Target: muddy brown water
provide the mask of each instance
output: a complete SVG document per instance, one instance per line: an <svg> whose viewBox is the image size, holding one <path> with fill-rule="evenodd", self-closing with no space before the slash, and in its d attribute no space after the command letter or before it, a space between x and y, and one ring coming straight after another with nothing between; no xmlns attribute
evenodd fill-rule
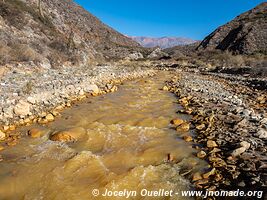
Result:
<svg viewBox="0 0 267 200"><path fill-rule="evenodd" d="M157 197L141 196L140 192L144 189L151 191L156 191L160 189L177 192L184 190L192 189L189 182L180 174L199 171L205 166L204 162L196 158L190 144L180 139L182 135L188 133L177 133L170 124L170 120L177 117L188 119L188 116L179 116L176 112L179 108L176 98L168 92L160 90L164 86L164 81L170 78L168 74L162 73L154 77L127 82L120 86L118 92L90 98L63 112L61 116L54 122L42 127L49 133L75 127L81 127L87 130L86 136L81 140L75 143L63 143L50 141L47 134L41 138L33 139L26 136L22 138L16 146L7 148L1 152L4 159L0 164L0 199L51 200L60 200L65 199L69 200L112 199L126 199L126 197L104 197L105 191L136 191L136 195L128 199L189 199L176 194L171 197ZM98 189L100 194L97 198L92 195L93 189ZM38 124L31 127L26 127L20 131L25 132ZM167 162L169 154L175 162Z"/></svg>

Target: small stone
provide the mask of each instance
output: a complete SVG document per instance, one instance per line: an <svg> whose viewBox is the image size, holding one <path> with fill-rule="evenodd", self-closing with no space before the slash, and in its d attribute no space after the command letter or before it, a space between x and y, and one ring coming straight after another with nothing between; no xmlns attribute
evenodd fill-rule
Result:
<svg viewBox="0 0 267 200"><path fill-rule="evenodd" d="M196 126L197 131L198 130L202 130L205 129L206 125L204 124L203 124Z"/></svg>
<svg viewBox="0 0 267 200"><path fill-rule="evenodd" d="M242 181L238 183L238 186L241 187L245 187L246 185L244 181Z"/></svg>
<svg viewBox="0 0 267 200"><path fill-rule="evenodd" d="M113 86L110 90L112 92L114 92L118 90L117 86Z"/></svg>
<svg viewBox="0 0 267 200"><path fill-rule="evenodd" d="M189 131L190 129L190 124L188 123L185 123L181 124L178 128L183 131Z"/></svg>
<svg viewBox="0 0 267 200"><path fill-rule="evenodd" d="M184 120L180 119L174 119L170 122L173 124L177 126L178 126L184 123Z"/></svg>
<svg viewBox="0 0 267 200"><path fill-rule="evenodd" d="M50 122L54 121L55 118L54 117L51 113L47 115L45 116L47 117L45 117L48 122Z"/></svg>
<svg viewBox="0 0 267 200"><path fill-rule="evenodd" d="M61 105L58 106L53 110L57 111L61 111L65 108Z"/></svg>
<svg viewBox="0 0 267 200"><path fill-rule="evenodd" d="M98 94L100 91L98 86L94 84L93 84L86 86L87 87L83 90L86 92L91 93Z"/></svg>
<svg viewBox="0 0 267 200"><path fill-rule="evenodd" d="M182 138L187 142L190 142L194 139L190 136L187 135Z"/></svg>
<svg viewBox="0 0 267 200"><path fill-rule="evenodd" d="M0 151L1 151L5 149L4 147L0 145Z"/></svg>
<svg viewBox="0 0 267 200"><path fill-rule="evenodd" d="M26 118L24 121L25 124L30 123L31 123L31 119L30 118Z"/></svg>
<svg viewBox="0 0 267 200"><path fill-rule="evenodd" d="M168 91L169 90L167 86L165 86L161 89L164 91Z"/></svg>
<svg viewBox="0 0 267 200"><path fill-rule="evenodd" d="M187 114L191 115L193 111L191 108L189 108L186 110L186 114Z"/></svg>
<svg viewBox="0 0 267 200"><path fill-rule="evenodd" d="M3 130L6 131L10 130L9 129L9 126L3 126Z"/></svg>
<svg viewBox="0 0 267 200"><path fill-rule="evenodd" d="M214 148L214 150L213 148L211 152L210 150L210 153L217 153L221 151L222 150L218 148Z"/></svg>
<svg viewBox="0 0 267 200"><path fill-rule="evenodd" d="M99 93L91 93L92 96L95 97L99 95ZM107 91L110 92L110 91L111 90Z"/></svg>
<svg viewBox="0 0 267 200"><path fill-rule="evenodd" d="M169 162L173 162L175 159L173 154L169 153L168 155L167 153L167 161Z"/></svg>
<svg viewBox="0 0 267 200"><path fill-rule="evenodd" d="M213 148L218 146L216 142L211 140L208 140L207 143L207 147L209 148Z"/></svg>
<svg viewBox="0 0 267 200"><path fill-rule="evenodd" d="M257 133L256 135L261 139L266 139L267 137L267 131L264 129L260 129Z"/></svg>
<svg viewBox="0 0 267 200"><path fill-rule="evenodd" d="M206 179L215 174L216 170L214 167L213 169L208 172L204 174L203 173L203 178Z"/></svg>
<svg viewBox="0 0 267 200"><path fill-rule="evenodd" d="M16 128L16 126L14 125L10 125L9 128L10 131L14 131Z"/></svg>
<svg viewBox="0 0 267 200"><path fill-rule="evenodd" d="M8 142L7 143L8 146L15 146L16 145L18 141L14 139L15 140L12 140Z"/></svg>
<svg viewBox="0 0 267 200"><path fill-rule="evenodd" d="M29 103L34 104L36 103L36 99L33 97L28 97L27 100Z"/></svg>
<svg viewBox="0 0 267 200"><path fill-rule="evenodd" d="M235 157L240 155L250 148L250 143L246 142L247 141L243 141L240 143L240 147L234 150L231 154L231 155Z"/></svg>
<svg viewBox="0 0 267 200"><path fill-rule="evenodd" d="M203 179L200 173L198 172L194 174L192 178L193 183L195 181L197 181Z"/></svg>
<svg viewBox="0 0 267 200"><path fill-rule="evenodd" d="M0 130L0 140L4 140L6 136L6 134L4 132Z"/></svg>
<svg viewBox="0 0 267 200"><path fill-rule="evenodd" d="M223 178L224 177L220 174L219 173L215 174L214 180L217 182L221 181Z"/></svg>
<svg viewBox="0 0 267 200"><path fill-rule="evenodd" d="M205 158L207 154L205 153L207 152L201 151L197 153L197 157L202 159Z"/></svg>
<svg viewBox="0 0 267 200"><path fill-rule="evenodd" d="M241 147L236 149L230 154L235 157L240 155L246 151L247 149L245 147Z"/></svg>
<svg viewBox="0 0 267 200"><path fill-rule="evenodd" d="M217 187L216 186L212 186L207 189L209 191L216 191Z"/></svg>
<svg viewBox="0 0 267 200"><path fill-rule="evenodd" d="M53 116L57 116L61 114L56 110L53 110L52 112Z"/></svg>
<svg viewBox="0 0 267 200"><path fill-rule="evenodd" d="M242 141L240 144L240 146L245 148L248 149L250 148L250 143L246 142L247 141Z"/></svg>
<svg viewBox="0 0 267 200"><path fill-rule="evenodd" d="M213 167L223 167L227 165L225 161L223 159L216 157L214 157L210 156L209 159L209 161L213 163Z"/></svg>
<svg viewBox="0 0 267 200"><path fill-rule="evenodd" d="M185 96L183 99L182 97L179 101L180 103L183 107L187 107L189 104L188 100Z"/></svg>
<svg viewBox="0 0 267 200"><path fill-rule="evenodd" d="M209 179L203 179L198 181L194 184L199 188L203 188L203 184L204 185L209 183Z"/></svg>

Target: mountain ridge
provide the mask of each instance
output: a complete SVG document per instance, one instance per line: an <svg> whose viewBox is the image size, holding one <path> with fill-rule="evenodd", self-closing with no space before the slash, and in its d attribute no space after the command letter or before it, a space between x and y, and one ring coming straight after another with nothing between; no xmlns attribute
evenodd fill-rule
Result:
<svg viewBox="0 0 267 200"><path fill-rule="evenodd" d="M163 49L164 49L176 46L183 45L191 44L197 41L188 38L178 37L170 37L166 36L160 37L155 37L137 36L127 36L137 42L144 47L149 48L159 47Z"/></svg>

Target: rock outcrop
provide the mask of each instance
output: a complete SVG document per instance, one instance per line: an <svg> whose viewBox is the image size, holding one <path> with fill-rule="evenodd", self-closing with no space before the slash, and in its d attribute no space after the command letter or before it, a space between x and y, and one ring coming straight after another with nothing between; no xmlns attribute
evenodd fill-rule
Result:
<svg viewBox="0 0 267 200"><path fill-rule="evenodd" d="M218 28L212 33L205 38L198 47L197 49L200 50L202 49L209 50L219 49L224 51L227 50L235 53L242 54L251 54L260 53L267 54L267 3L265 2L259 5L253 9L246 12L240 15L233 20L226 24Z"/></svg>

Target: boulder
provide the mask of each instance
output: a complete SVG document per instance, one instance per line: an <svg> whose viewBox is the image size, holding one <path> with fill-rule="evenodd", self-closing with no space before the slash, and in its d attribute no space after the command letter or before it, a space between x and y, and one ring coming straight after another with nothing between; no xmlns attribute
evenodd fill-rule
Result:
<svg viewBox="0 0 267 200"><path fill-rule="evenodd" d="M215 174L216 173L216 169L214 168L212 169L208 172L204 174L203 173L203 178L206 179Z"/></svg>
<svg viewBox="0 0 267 200"><path fill-rule="evenodd" d="M55 119L53 115L54 114L49 113L50 114L46 115L45 119L49 122L55 121L53 120Z"/></svg>
<svg viewBox="0 0 267 200"><path fill-rule="evenodd" d="M180 119L173 119L171 122L172 124L178 126L184 123L184 120Z"/></svg>
<svg viewBox="0 0 267 200"><path fill-rule="evenodd" d="M203 179L200 173L198 172L197 172L193 175L192 180L193 182L196 181Z"/></svg>
<svg viewBox="0 0 267 200"><path fill-rule="evenodd" d="M50 140L54 141L67 142L74 142L79 140L86 135L86 131L85 129L80 127L75 127L77 128L66 129L68 130L60 131L55 133L50 136Z"/></svg>
<svg viewBox="0 0 267 200"><path fill-rule="evenodd" d="M97 85L93 84L89 85L87 85L84 89L85 92L90 93L98 94L100 91L99 87Z"/></svg>
<svg viewBox="0 0 267 200"><path fill-rule="evenodd" d="M6 136L4 132L0 130L0 141L5 139Z"/></svg>
<svg viewBox="0 0 267 200"><path fill-rule="evenodd" d="M28 135L33 138L38 138L42 137L45 133L45 131L37 128L33 128L28 131Z"/></svg>
<svg viewBox="0 0 267 200"><path fill-rule="evenodd" d="M196 127L197 130L201 130L205 129L206 125L205 124L201 124L197 126Z"/></svg>
<svg viewBox="0 0 267 200"><path fill-rule="evenodd" d="M197 157L202 159L205 158L207 154L205 153L207 152L201 151L197 153Z"/></svg>
<svg viewBox="0 0 267 200"><path fill-rule="evenodd" d="M194 139L190 136L187 135L182 138L187 142L190 142Z"/></svg>
<svg viewBox="0 0 267 200"><path fill-rule="evenodd" d="M267 137L267 131L266 130L261 128L257 133L256 135L261 139L266 139Z"/></svg>
<svg viewBox="0 0 267 200"><path fill-rule="evenodd" d="M208 140L207 143L207 147L209 148L213 148L218 146L216 142L211 140Z"/></svg>
<svg viewBox="0 0 267 200"><path fill-rule="evenodd" d="M232 156L236 157L240 155L250 148L250 143L246 142L247 141L243 141L240 143L240 147L234 150L231 154Z"/></svg>
<svg viewBox="0 0 267 200"><path fill-rule="evenodd" d="M246 150L246 148L245 147L241 147L236 149L230 154L235 157L236 157L245 152Z"/></svg>
<svg viewBox="0 0 267 200"><path fill-rule="evenodd" d="M184 123L183 123L176 128L177 131L183 131L183 132L191 130L190 129L190 124L186 122Z"/></svg>

